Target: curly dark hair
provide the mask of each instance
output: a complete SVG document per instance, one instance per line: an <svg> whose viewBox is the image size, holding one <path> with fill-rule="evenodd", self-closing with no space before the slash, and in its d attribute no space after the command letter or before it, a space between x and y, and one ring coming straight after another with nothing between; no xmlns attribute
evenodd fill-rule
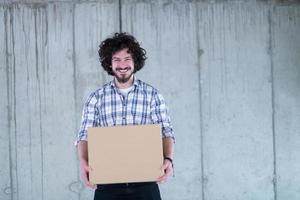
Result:
<svg viewBox="0 0 300 200"><path fill-rule="evenodd" d="M122 50L123 49L128 48L128 52L132 55L134 63L134 73L140 70L144 65L147 58L146 55L146 50L142 48L134 36L124 32L120 32L122 33L114 33L113 37L108 38L101 42L98 52L101 64L105 71L110 75L114 75L112 70L110 66L111 66L112 62L112 55L118 51Z"/></svg>

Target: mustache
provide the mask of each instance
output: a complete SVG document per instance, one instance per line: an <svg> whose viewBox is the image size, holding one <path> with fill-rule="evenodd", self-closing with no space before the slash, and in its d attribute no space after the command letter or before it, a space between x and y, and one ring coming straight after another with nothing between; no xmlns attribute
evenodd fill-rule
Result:
<svg viewBox="0 0 300 200"><path fill-rule="evenodd" d="M117 67L116 70L130 70L132 68L130 67L124 67L126 68Z"/></svg>

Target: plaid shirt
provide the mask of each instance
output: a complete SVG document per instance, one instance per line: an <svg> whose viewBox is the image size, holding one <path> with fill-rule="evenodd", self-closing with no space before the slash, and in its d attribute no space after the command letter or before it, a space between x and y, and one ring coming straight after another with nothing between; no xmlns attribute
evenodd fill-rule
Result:
<svg viewBox="0 0 300 200"><path fill-rule="evenodd" d="M123 97L123 96L115 85L113 80L106 84L101 88L92 93L88 98L83 109L82 120L76 144L82 140L87 140L87 128L91 127L102 126L131 125L152 124L161 124L162 128L162 137L171 137L175 139L169 116L167 107L161 94L153 87L139 80L134 79L133 89L128 93L127 97Z"/></svg>

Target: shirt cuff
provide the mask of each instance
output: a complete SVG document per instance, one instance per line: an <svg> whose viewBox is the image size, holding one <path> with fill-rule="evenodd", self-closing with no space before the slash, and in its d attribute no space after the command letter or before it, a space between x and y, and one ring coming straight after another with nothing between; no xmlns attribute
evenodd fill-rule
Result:
<svg viewBox="0 0 300 200"><path fill-rule="evenodd" d="M84 135L80 137L74 142L75 147L76 146L77 147L79 142L82 141L88 141L87 136L88 135Z"/></svg>
<svg viewBox="0 0 300 200"><path fill-rule="evenodd" d="M166 128L164 129L163 127L162 134L163 138L166 138L171 137L173 140L175 144L175 139L173 130L170 128Z"/></svg>

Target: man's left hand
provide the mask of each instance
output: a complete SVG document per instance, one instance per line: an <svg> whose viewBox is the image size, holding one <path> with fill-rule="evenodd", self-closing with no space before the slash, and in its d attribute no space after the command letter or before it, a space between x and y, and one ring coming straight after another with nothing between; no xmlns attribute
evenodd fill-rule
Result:
<svg viewBox="0 0 300 200"><path fill-rule="evenodd" d="M167 181L170 176L172 176L173 172L173 168L172 164L170 160L164 159L163 166L162 165L162 170L163 170L165 174L162 176L158 178L157 183L163 183Z"/></svg>

